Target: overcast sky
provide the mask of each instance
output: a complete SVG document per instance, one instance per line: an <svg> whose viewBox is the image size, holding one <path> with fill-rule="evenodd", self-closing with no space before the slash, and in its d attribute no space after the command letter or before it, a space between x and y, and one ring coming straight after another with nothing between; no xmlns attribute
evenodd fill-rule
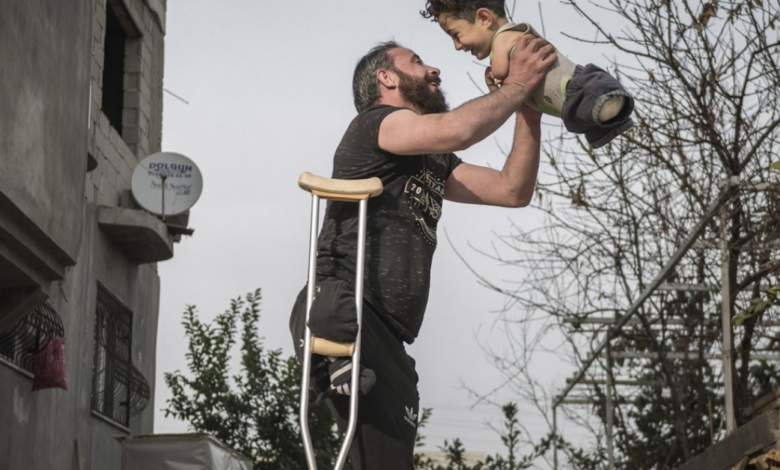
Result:
<svg viewBox="0 0 780 470"><path fill-rule="evenodd" d="M305 283L310 197L296 186L299 174L305 170L329 177L334 151L354 113L350 81L356 61L377 42L393 39L414 50L429 64L441 69L444 89L453 108L480 94L468 75L480 78L484 67L472 61L472 56L456 51L440 29L418 15L424 0L254 1L168 0L164 88L188 101L189 105L166 93L164 105L163 150L185 154L201 168L205 186L200 201L193 207L190 222L196 233L175 246L175 258L159 265L162 287L157 358L156 433L186 432L187 424L166 418L160 412L170 394L162 379L163 373L186 368L186 343L180 317L186 304L196 304L204 321L227 309L230 299L261 287L264 291L260 331L267 346L293 354L287 323L294 297ZM434 260L432 289L425 321L419 338L408 350L417 361L421 406L434 408L433 418L424 432L428 449L436 449L444 439L461 438L469 451L494 453L502 449L499 438L485 423L500 424L499 409L482 405L472 408L475 402L461 383L486 393L500 383L501 375L485 360L480 343L502 350L506 343L495 313L502 305L503 297L483 288L457 256L453 246L490 279L520 281L523 276L517 268L502 267L467 248L470 244L488 249L496 240L494 233L509 234L511 222L526 229L540 224L533 208L514 210L445 203L439 227L440 241ZM567 6L545 1L543 8L546 37L575 62L606 65L605 52L578 44L560 35L562 28L587 27ZM459 156L469 163L501 167L504 159L498 147L511 145L511 119L499 132ZM540 379L560 387L574 368L545 354L537 356ZM538 2L519 2L514 19L532 22L541 32ZM521 421L530 428L545 431L531 409L521 405ZM556 120L545 117L544 138L554 138L560 131ZM497 399L505 401L513 397L500 391Z"/></svg>

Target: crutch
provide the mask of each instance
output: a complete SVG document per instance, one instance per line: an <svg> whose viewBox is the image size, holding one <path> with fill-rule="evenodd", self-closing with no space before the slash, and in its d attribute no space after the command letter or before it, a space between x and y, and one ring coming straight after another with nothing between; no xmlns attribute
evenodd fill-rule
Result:
<svg viewBox="0 0 780 470"><path fill-rule="evenodd" d="M377 177L360 180L342 180L319 177L307 172L300 174L298 185L312 194L311 225L309 252L306 314L302 379L301 385L300 420L301 433L309 470L317 469L308 423L309 390L311 366L311 354L315 353L325 356L352 356L352 365L350 391L350 410L347 431L336 461L335 470L341 470L346 462L357 424L358 399L359 391L362 314L367 204L368 199L383 193L382 181ZM359 203L359 221L356 263L355 296L358 332L354 343L349 344L334 342L312 336L308 324L316 280L316 258L319 227L319 213L320 199Z"/></svg>

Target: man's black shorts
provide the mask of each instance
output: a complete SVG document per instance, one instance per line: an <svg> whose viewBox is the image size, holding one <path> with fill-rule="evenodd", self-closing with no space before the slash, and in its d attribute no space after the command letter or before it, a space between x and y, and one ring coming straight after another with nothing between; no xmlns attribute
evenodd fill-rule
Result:
<svg viewBox="0 0 780 470"><path fill-rule="evenodd" d="M358 398L358 425L350 453L350 460L355 470L414 470L413 456L419 413L419 399L414 361L406 352L403 343L369 305L364 302L361 347L361 365L372 369L376 375L376 384L368 394ZM290 320L290 325L297 356L301 360L306 308L306 287L297 298ZM349 396L337 395L326 401L335 418L340 432L345 432L349 415ZM312 369L323 358L315 354L313 358Z"/></svg>

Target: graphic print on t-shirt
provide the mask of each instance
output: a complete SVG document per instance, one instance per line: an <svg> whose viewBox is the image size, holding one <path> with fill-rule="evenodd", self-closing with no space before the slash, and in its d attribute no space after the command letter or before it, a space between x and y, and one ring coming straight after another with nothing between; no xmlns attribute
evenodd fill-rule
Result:
<svg viewBox="0 0 780 470"><path fill-rule="evenodd" d="M440 219L445 185L444 181L438 178L429 169L423 169L417 175L413 176L407 180L404 190L406 194L411 210L426 241L434 245L437 243L436 230L436 222Z"/></svg>

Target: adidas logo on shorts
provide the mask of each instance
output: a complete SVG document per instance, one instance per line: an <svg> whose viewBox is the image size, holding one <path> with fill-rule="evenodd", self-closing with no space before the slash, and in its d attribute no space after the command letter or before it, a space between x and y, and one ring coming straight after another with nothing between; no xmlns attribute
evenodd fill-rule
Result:
<svg viewBox="0 0 780 470"><path fill-rule="evenodd" d="M406 416L404 416L404 420L414 427L416 428L416 424L417 414L414 413L414 408L412 407L403 407L405 408Z"/></svg>

